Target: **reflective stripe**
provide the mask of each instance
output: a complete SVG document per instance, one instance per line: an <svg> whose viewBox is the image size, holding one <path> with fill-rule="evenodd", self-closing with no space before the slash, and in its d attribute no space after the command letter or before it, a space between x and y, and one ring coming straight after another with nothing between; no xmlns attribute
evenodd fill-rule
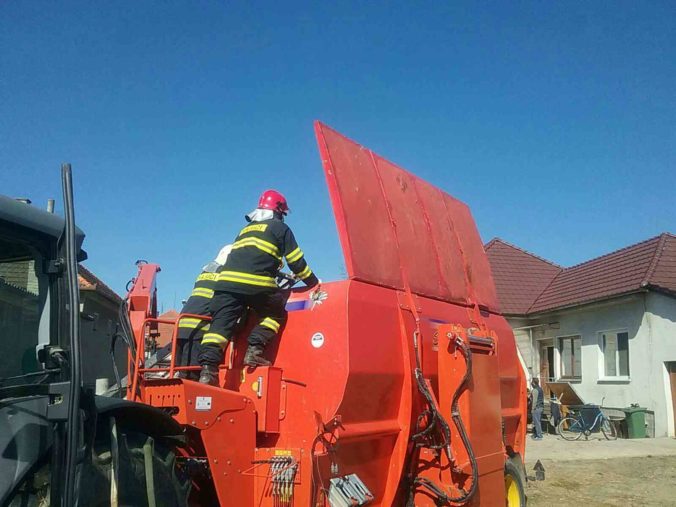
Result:
<svg viewBox="0 0 676 507"><path fill-rule="evenodd" d="M303 253L300 248L301 247L297 247L297 248L287 255L286 258L287 262L291 263L296 261L303 257Z"/></svg>
<svg viewBox="0 0 676 507"><path fill-rule="evenodd" d="M263 276L240 272L230 271L223 271L219 274L218 281L228 281L252 285L277 288L278 286L274 278L267 276Z"/></svg>
<svg viewBox="0 0 676 507"><path fill-rule="evenodd" d="M296 275L302 280L304 280L309 277L312 273L311 268L310 270L309 266L306 266L305 269L304 269L299 273Z"/></svg>
<svg viewBox="0 0 676 507"><path fill-rule="evenodd" d="M213 273L209 272L207 273L203 273L198 276L197 281L214 281L217 279L218 273Z"/></svg>
<svg viewBox="0 0 676 507"><path fill-rule="evenodd" d="M214 290L212 289L202 287L198 287L193 289L191 296L196 296L203 297L211 299L212 298L214 294Z"/></svg>
<svg viewBox="0 0 676 507"><path fill-rule="evenodd" d="M252 246L262 251L271 255L277 259L281 260L281 256L279 254L279 250L277 246L273 244L258 238L250 237L236 241L233 245L233 250L241 248L248 247Z"/></svg>
<svg viewBox="0 0 676 507"><path fill-rule="evenodd" d="M267 317L261 321L260 325L268 328L274 331L275 332L279 331L280 325L281 324L272 319L268 317Z"/></svg>
<svg viewBox="0 0 676 507"><path fill-rule="evenodd" d="M248 226L244 228L240 231L240 236L250 232L263 232L267 229L268 225L269 224L254 224Z"/></svg>
<svg viewBox="0 0 676 507"><path fill-rule="evenodd" d="M193 329L199 326L201 330L209 330L209 322L195 318L190 318L186 317L181 319L178 326L180 328L189 328Z"/></svg>
<svg viewBox="0 0 676 507"><path fill-rule="evenodd" d="M229 340L224 336L217 333L209 332L211 333L206 333L201 341L201 345L207 344L211 344L226 345Z"/></svg>

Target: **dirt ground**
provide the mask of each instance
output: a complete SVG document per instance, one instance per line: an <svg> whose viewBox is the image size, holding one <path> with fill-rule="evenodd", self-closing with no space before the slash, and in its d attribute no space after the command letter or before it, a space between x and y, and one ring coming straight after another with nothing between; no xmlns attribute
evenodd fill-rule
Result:
<svg viewBox="0 0 676 507"><path fill-rule="evenodd" d="M575 505L579 507L602 506L676 506L676 456L646 456L644 457L616 457L608 459L587 460L549 461L545 464L545 481L529 481L527 488L528 507L567 505ZM529 470L528 475L535 473Z"/></svg>

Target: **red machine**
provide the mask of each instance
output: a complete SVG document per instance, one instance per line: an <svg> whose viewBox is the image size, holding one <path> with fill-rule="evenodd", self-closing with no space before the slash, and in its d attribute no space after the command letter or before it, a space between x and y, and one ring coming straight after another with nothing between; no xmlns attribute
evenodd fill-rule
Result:
<svg viewBox="0 0 676 507"><path fill-rule="evenodd" d="M252 370L242 368L245 339L236 339L221 368L219 388L188 381L156 378L161 370L145 368L143 350L146 335L158 322L153 302L158 265L143 264L128 297L137 350L130 376L129 397L169 411L184 428L187 441L181 462L192 477L191 501L194 505L249 506L349 506L522 505L526 415L526 387L512 331L498 309L493 281L478 233L467 205L317 122L316 133L345 258L349 279L322 285L323 299L315 302L307 289L293 289L288 300L289 319L278 343L265 353L274 359L274 366ZM162 370L172 376L174 363Z"/></svg>

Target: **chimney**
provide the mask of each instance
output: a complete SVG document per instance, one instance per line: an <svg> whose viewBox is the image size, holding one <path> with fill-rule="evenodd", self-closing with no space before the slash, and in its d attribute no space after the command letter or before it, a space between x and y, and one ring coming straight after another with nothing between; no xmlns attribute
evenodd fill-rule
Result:
<svg viewBox="0 0 676 507"><path fill-rule="evenodd" d="M55 201L54 199L48 199L47 204L47 212L52 213L54 213L54 209Z"/></svg>

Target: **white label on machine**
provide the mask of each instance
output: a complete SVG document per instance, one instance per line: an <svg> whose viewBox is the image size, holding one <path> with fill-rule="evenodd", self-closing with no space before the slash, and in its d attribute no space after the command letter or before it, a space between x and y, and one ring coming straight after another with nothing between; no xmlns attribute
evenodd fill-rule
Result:
<svg viewBox="0 0 676 507"><path fill-rule="evenodd" d="M195 409L199 411L207 411L211 410L212 404L212 397L201 396L197 396L199 397L196 397Z"/></svg>
<svg viewBox="0 0 676 507"><path fill-rule="evenodd" d="M311 343L314 348L319 348L323 346L324 342L324 336L322 333L318 332L313 335L311 339Z"/></svg>

